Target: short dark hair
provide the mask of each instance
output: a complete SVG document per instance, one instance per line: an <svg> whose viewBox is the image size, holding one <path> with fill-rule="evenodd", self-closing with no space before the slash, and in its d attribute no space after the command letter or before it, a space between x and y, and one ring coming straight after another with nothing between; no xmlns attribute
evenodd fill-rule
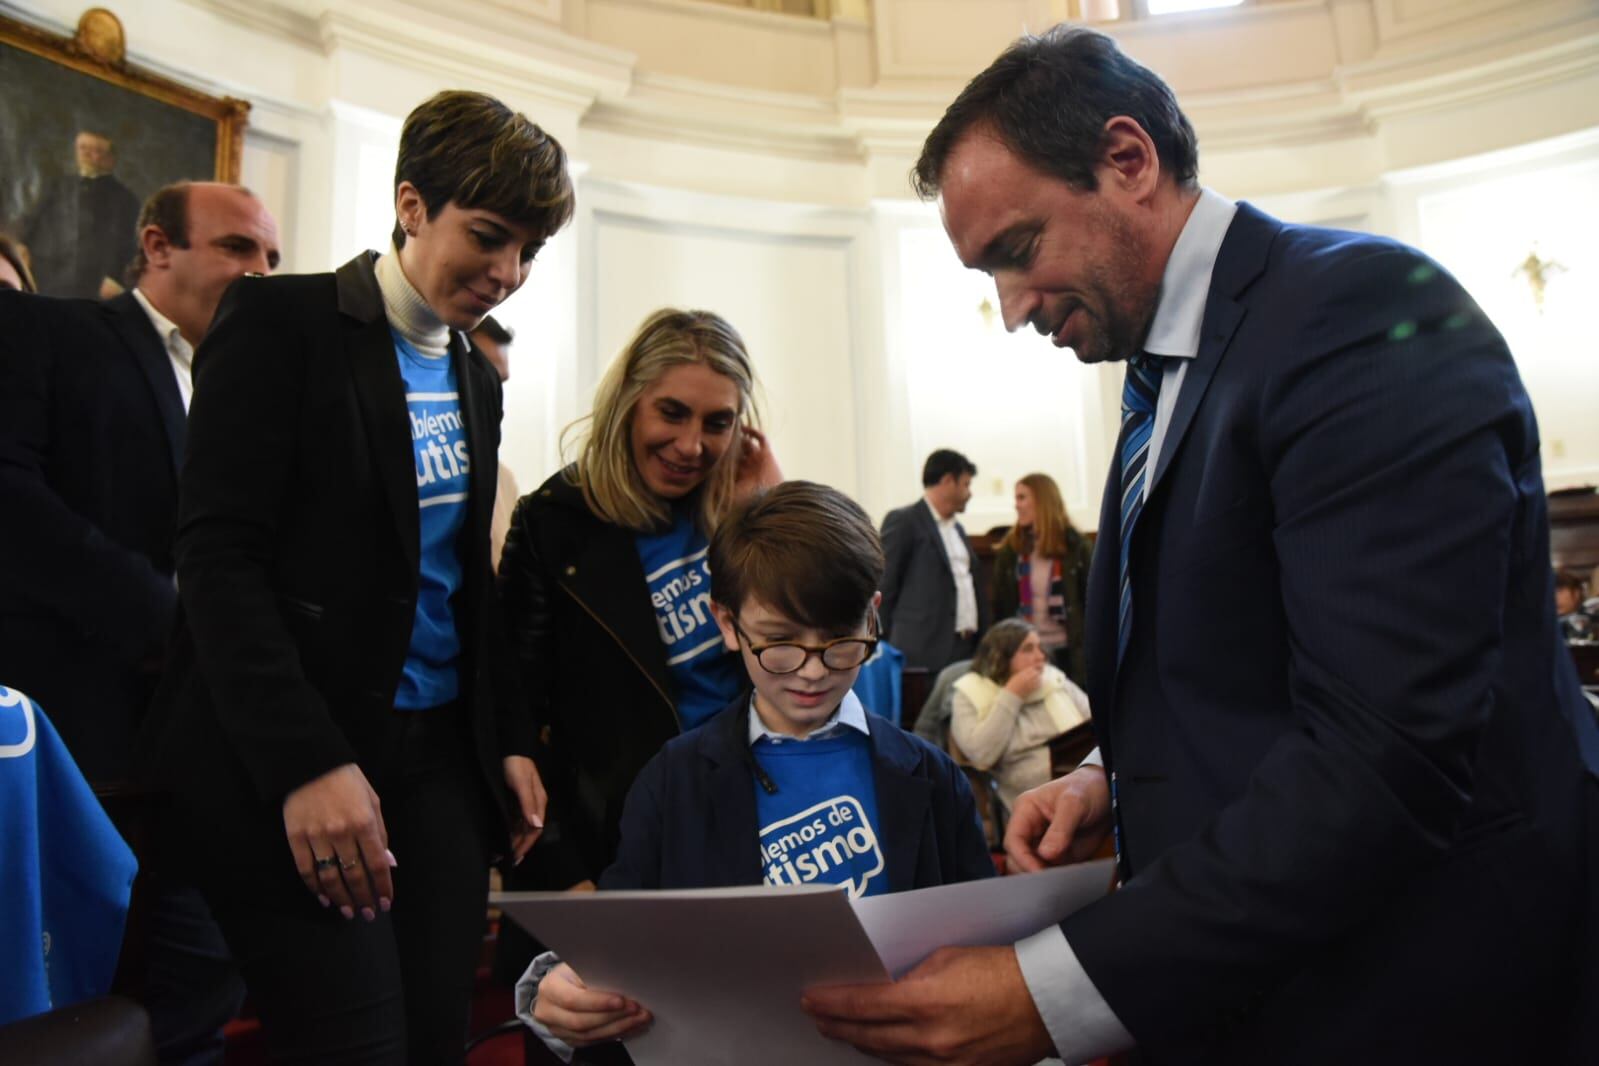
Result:
<svg viewBox="0 0 1599 1066"><path fill-rule="evenodd" d="M1554 574L1554 584L1556 589L1564 589L1576 592L1581 597L1586 590L1583 580L1572 571L1564 569L1555 569Z"/></svg>
<svg viewBox="0 0 1599 1066"><path fill-rule="evenodd" d="M736 613L753 597L802 626L841 631L860 624L882 582L884 559L878 534L865 510L837 489L807 481L788 481L753 495L730 513L711 536L708 553L713 600Z"/></svg>
<svg viewBox="0 0 1599 1066"><path fill-rule="evenodd" d="M1018 618L1006 618L994 623L984 635L974 655L971 666L972 671L998 684L1004 685L1009 679L1011 660L1030 634L1036 631L1035 627L1030 623Z"/></svg>
<svg viewBox="0 0 1599 1066"><path fill-rule="evenodd" d="M491 315L486 315L474 329L469 332L473 334L481 333L490 340L501 345L508 345L513 343L515 334L513 330L505 326Z"/></svg>
<svg viewBox="0 0 1599 1066"><path fill-rule="evenodd" d="M1163 168L1183 187L1196 184L1198 168L1197 137L1169 87L1160 77L1124 53L1113 38L1088 28L1060 24L1041 34L1020 37L963 89L927 138L911 176L913 188L924 200L937 197L949 154L966 133L978 126L989 127L1010 150L1031 166L1088 192L1098 188L1094 169L1103 156L1106 123L1115 116L1130 116L1150 135Z"/></svg>
<svg viewBox="0 0 1599 1066"><path fill-rule="evenodd" d="M962 475L976 476L977 467L961 453L948 449L938 449L930 454L924 464L922 476L923 487L931 487L941 482L945 476L954 475L958 481Z"/></svg>
<svg viewBox="0 0 1599 1066"><path fill-rule="evenodd" d="M136 253L124 273L124 285L130 289L137 286L149 265L143 249L141 235L146 227L154 225L162 231L173 246L185 249L189 247L188 209L192 182L181 181L161 187L144 202L135 227Z"/></svg>
<svg viewBox="0 0 1599 1066"><path fill-rule="evenodd" d="M528 225L548 239L572 218L575 198L562 145L524 115L514 111L495 98L482 93L453 90L438 93L410 112L403 126L394 184L408 181L419 191L430 221L451 201L462 207L487 210ZM407 237L397 220L392 236L396 248L403 247Z"/></svg>

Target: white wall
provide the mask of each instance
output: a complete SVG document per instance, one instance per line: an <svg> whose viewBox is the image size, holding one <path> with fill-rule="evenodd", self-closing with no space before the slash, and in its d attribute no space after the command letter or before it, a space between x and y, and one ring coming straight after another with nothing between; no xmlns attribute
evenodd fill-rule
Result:
<svg viewBox="0 0 1599 1066"><path fill-rule="evenodd" d="M744 332L766 387L767 424L787 473L828 481L856 494L874 516L915 497L925 452L943 444L964 450L981 468L967 525L978 530L1010 519L1009 483L1034 468L1056 476L1078 524L1093 525L1117 422L1118 370L1082 368L1033 335L1008 335L982 321L983 279L960 270L929 207L911 201L904 175L924 135L960 85L1021 27L1042 28L1072 7L1066 0L857 0L822 21L671 0L123 0L131 61L206 90L252 102L243 173L281 220L288 270L323 270L388 238L393 159L402 115L439 87L482 88L525 110L566 144L578 176L579 216L541 255L529 284L498 315L517 331L502 454L527 490L559 465L559 429L587 408L597 373L648 311L666 303L710 306ZM1599 104L1599 3L1594 0L1260 0L1230 11L1113 25L1112 33L1172 82L1201 135L1204 180L1288 218L1388 232L1423 246L1460 276L1512 340L1541 421L1551 484L1599 480L1599 360L1578 316L1594 286ZM1552 278L1544 316L1531 312L1515 268L1533 241L1568 271ZM0 11L62 32L74 24L86 0L0 0Z"/></svg>

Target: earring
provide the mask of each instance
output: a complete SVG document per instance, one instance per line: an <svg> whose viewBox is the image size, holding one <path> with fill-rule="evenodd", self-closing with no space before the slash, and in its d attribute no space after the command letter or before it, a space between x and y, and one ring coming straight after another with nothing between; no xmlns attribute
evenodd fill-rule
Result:
<svg viewBox="0 0 1599 1066"><path fill-rule="evenodd" d="M404 233L409 237L414 237L416 233L416 227L413 219L407 218L401 222L401 227Z"/></svg>

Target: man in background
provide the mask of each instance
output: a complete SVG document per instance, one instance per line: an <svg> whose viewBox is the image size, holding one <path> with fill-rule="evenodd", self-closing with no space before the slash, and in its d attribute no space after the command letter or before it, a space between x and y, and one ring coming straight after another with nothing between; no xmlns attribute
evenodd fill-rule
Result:
<svg viewBox="0 0 1599 1066"><path fill-rule="evenodd" d="M492 565L497 572L504 543L516 503L520 495L516 480L508 466L501 461L498 465L497 489L490 527ZM471 343L481 351L498 373L502 383L508 381L510 375L509 364L511 346L514 340L514 331L500 323L491 315L487 315L469 335Z"/></svg>
<svg viewBox="0 0 1599 1066"><path fill-rule="evenodd" d="M22 237L34 258L34 271L41 294L92 299L109 298L123 291L119 279L137 247L136 221L141 207L136 197L113 173L117 161L113 143L107 135L87 129L78 131L74 143L76 174L60 176L48 183L43 196L23 226Z"/></svg>
<svg viewBox="0 0 1599 1066"><path fill-rule="evenodd" d="M880 614L883 636L904 653L907 666L927 668L932 675L956 659L971 658L984 620L973 574L974 555L964 529L956 519L971 497L971 482L977 467L959 452L939 448L926 459L922 479L925 493L920 501L888 513L881 529L886 565Z"/></svg>
<svg viewBox="0 0 1599 1066"><path fill-rule="evenodd" d="M276 222L258 198L240 186L184 182L158 190L139 217L139 249L127 276L132 290L103 303L0 292L0 496L0 684L28 692L49 715L74 758L126 836L137 842L136 800L126 799L133 740L159 676L176 606L173 556L179 469L185 445L192 357L228 284L247 272L270 273L280 260ZM236 1012L242 991L219 933L197 892L154 879L147 894L149 940L144 995L164 1062L220 1062L220 1027Z"/></svg>

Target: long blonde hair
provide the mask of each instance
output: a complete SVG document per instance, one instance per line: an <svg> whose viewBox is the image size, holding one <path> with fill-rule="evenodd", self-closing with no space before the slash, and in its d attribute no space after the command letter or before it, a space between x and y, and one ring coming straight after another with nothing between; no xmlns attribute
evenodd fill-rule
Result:
<svg viewBox="0 0 1599 1066"><path fill-rule="evenodd" d="M709 536L732 507L745 425L759 428L755 377L743 339L727 321L711 311L664 308L648 316L597 385L592 412L563 429L561 440L563 454L570 440L581 440L580 454L567 476L579 487L589 508L602 520L642 533L670 523L670 505L648 488L634 461L631 438L634 412L641 394L674 366L701 364L731 380L738 390L738 409L730 444L698 488L700 528Z"/></svg>
<svg viewBox="0 0 1599 1066"><path fill-rule="evenodd" d="M1019 479L1019 483L1029 488L1034 500L1034 519L1031 536L1033 548L1024 543L1025 533L1020 523L1014 524L1002 542L1002 546L1010 549L1020 555L1034 552L1049 558L1064 558L1067 546L1067 535L1072 529L1058 485L1048 474L1032 473Z"/></svg>

